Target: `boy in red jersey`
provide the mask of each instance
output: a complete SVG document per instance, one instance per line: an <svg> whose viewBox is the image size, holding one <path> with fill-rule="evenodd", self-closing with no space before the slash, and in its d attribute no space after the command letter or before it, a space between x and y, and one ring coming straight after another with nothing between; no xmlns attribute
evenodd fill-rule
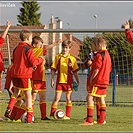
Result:
<svg viewBox="0 0 133 133"><path fill-rule="evenodd" d="M61 53L55 57L55 59L51 67L52 71L51 80L51 87L53 88L55 84L54 81L54 76L56 72L57 71L58 71L57 75L56 86L56 90L55 97L52 104L51 109L50 116L52 117L54 116L54 112L56 111L58 103L61 97L62 93L62 92L66 92L66 117L65 115L64 119L70 119L70 114L72 107L72 103L71 96L72 92L73 76L73 74L75 78L77 83L77 86L79 86L79 80L77 72L79 69L79 68L76 61L75 57L71 56L69 52L72 46L71 41L66 40L62 42L62 53Z"/></svg>
<svg viewBox="0 0 133 133"><path fill-rule="evenodd" d="M35 66L35 70L33 70L32 77L33 86L32 91L32 95L33 107L34 109L34 101L36 100L36 96L38 92L39 93L40 105L39 103L41 115L41 120L50 120L50 119L46 117L46 82L45 71L45 67L43 63L41 64L36 67ZM43 42L42 38L41 38L38 36L34 36L32 39L32 44L35 57L44 56L46 55L47 50L48 50L57 45L61 43L61 42L60 38L57 43L54 43L50 45L44 45L43 47Z"/></svg>
<svg viewBox="0 0 133 133"><path fill-rule="evenodd" d="M0 93L2 93L2 73L5 69L4 70L3 59L3 53L1 51L1 47L3 46L5 39L5 38L12 23L11 21L7 21L6 28L3 34L1 35L0 40Z"/></svg>
<svg viewBox="0 0 133 133"><path fill-rule="evenodd" d="M100 117L97 122L97 124L105 124L106 110L106 106L105 99L104 99L106 96L106 91L109 84L110 75L111 69L112 71L111 59L107 49L106 48L106 41L103 37L99 36L98 36L94 38L93 41L92 47L97 51L96 55L94 57L94 61L93 59L90 75L88 76L87 83L87 92L88 90L87 103L88 107L87 108L87 117L85 122L79 125L93 125L93 121L94 103L94 98L96 98L96 101L100 101Z"/></svg>
<svg viewBox="0 0 133 133"><path fill-rule="evenodd" d="M129 21L125 21L127 22L123 25L124 30L125 29L126 38L133 46L133 34L131 30L130 31L130 26Z"/></svg>
<svg viewBox="0 0 133 133"><path fill-rule="evenodd" d="M21 91L24 91L24 93L26 97L26 101L27 113L26 122L28 123L32 123L33 110L32 107L32 97L31 92L32 88L31 84L32 72L32 67L40 64L45 60L41 57L37 58L35 57L31 46L32 38L32 33L28 30L22 30L20 34L20 38L22 42L21 41L15 49L14 48L13 54L13 58L12 75L11 74L14 88L14 92L10 99L8 106L5 113L5 117L10 117L10 113L11 113L16 102L16 98L17 98Z"/></svg>

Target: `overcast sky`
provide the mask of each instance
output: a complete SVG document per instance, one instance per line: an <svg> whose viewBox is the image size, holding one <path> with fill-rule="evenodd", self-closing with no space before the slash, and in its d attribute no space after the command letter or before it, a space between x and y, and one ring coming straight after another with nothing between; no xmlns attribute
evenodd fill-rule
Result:
<svg viewBox="0 0 133 133"><path fill-rule="evenodd" d="M87 2L83 2L79 1L81 2L39 2L41 15L41 19L40 20L43 25L47 25L48 27L48 22L50 19L52 13L55 17L59 17L63 22L63 28L68 29L66 28L77 29L95 29L96 25L95 24L95 20L94 15L98 15L97 22L97 28L100 29L111 29L111 28L115 29L115 28L119 29L123 23L125 23L126 20L130 18L133 19L133 2ZM10 20L13 22L13 26L14 25L18 24L17 17L20 13L20 7L22 7L19 1L15 2L7 1L9 2L4 1L6 2L0 2L0 24L5 26L6 20ZM7 7L4 6L7 5Z"/></svg>

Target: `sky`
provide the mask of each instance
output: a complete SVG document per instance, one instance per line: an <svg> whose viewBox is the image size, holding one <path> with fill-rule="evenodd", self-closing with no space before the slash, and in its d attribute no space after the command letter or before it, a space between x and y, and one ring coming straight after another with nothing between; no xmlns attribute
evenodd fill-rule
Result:
<svg viewBox="0 0 133 133"><path fill-rule="evenodd" d="M60 2L59 1L55 2L45 2L47 1L40 2L38 1L40 8L39 12L41 12L41 16L40 20L42 24L47 26L47 28L52 14L55 17L59 17L63 22L63 28L66 29L95 29L97 26L97 29L120 29L122 24L124 24L129 18L133 19L133 2L129 2L124 1L118 2L106 2L88 2L90 1L86 2L81 1L77 2L64 1ZM22 6L19 1L2 1L4 2L0 2L0 25L5 25L6 21L8 20L12 21L13 25L19 24L17 20L17 15L21 14L20 13L20 9ZM97 18L94 17L94 15L97 15Z"/></svg>

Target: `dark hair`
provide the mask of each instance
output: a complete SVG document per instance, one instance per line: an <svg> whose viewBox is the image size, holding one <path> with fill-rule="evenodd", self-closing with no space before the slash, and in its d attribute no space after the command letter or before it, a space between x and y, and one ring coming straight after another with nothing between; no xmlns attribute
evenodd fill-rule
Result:
<svg viewBox="0 0 133 133"><path fill-rule="evenodd" d="M31 32L27 29L25 29L20 32L20 37L21 41L25 41L27 37L28 39L30 36L31 34L32 36L32 32Z"/></svg>
<svg viewBox="0 0 133 133"><path fill-rule="evenodd" d="M64 47L68 46L70 49L72 46L72 45L71 41L67 40L64 40L62 43L62 47Z"/></svg>
<svg viewBox="0 0 133 133"><path fill-rule="evenodd" d="M38 42L39 42L43 43L43 39L42 38L38 36L34 36L32 39L32 44L31 42L32 46L34 44L38 44Z"/></svg>

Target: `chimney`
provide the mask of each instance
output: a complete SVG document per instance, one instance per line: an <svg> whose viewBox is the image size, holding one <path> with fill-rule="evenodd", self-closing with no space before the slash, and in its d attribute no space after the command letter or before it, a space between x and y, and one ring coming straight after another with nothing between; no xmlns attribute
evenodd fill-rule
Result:
<svg viewBox="0 0 133 133"><path fill-rule="evenodd" d="M52 15L50 20L49 29L55 29L56 27L55 23L54 22L54 16Z"/></svg>
<svg viewBox="0 0 133 133"><path fill-rule="evenodd" d="M58 29L62 29L62 26L63 24L61 19L58 19L56 23L57 30Z"/></svg>

